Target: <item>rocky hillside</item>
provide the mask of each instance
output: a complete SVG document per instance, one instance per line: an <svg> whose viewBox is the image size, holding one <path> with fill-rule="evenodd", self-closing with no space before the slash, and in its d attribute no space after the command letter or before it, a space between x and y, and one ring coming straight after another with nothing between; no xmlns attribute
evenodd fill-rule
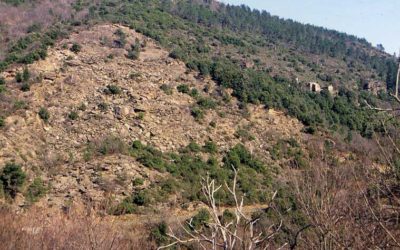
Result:
<svg viewBox="0 0 400 250"><path fill-rule="evenodd" d="M194 72L190 72L181 61L170 58L167 51L161 48L151 39L122 26L114 25L98 25L88 30L78 30L49 50L47 58L27 67L31 75L29 92L20 91L21 84L15 82L15 75L24 68L15 67L3 73L10 96L19 107L14 114L7 117L1 135L0 166L13 161L23 166L24 170L30 173L30 178L41 177L51 188L43 201L47 204L61 206L71 199L79 201L83 198L96 202L102 202L106 191L122 197L132 191L132 186L126 183L116 184L122 174L127 181L141 176L149 184L159 173L146 168L131 157L120 155L96 156L88 155L88 147L93 144L100 145L108 140L121 140L127 144L137 140L155 147L164 152L176 152L193 142L202 145L209 140L215 142L222 153L239 143L244 143L249 150L258 154L266 161L271 161L271 157L266 153L278 139L301 138L301 123L278 112L251 104L246 111L239 109L236 99L223 100L224 90L220 88L209 78L199 78ZM198 120L191 114L196 103L196 98L178 91L177 87L183 85L195 90L205 99L216 100L218 107L205 112L204 118ZM138 41L144 45L137 60L127 58L127 48L117 48L113 42L118 38L116 31L124 31L128 45ZM39 117L40 109L47 109L49 116L45 121ZM75 44L82 46L79 52L74 53L70 49ZM113 187L105 189L104 184L98 184L100 178ZM240 135L241 131L246 131L244 138ZM250 139L245 137L257 135ZM21 199L19 205L25 204Z"/></svg>
<svg viewBox="0 0 400 250"><path fill-rule="evenodd" d="M178 246L184 249L210 248L211 237L220 246L231 244L224 235L236 235L237 245L228 249L254 249L396 248L399 244L399 145L398 121L390 109L397 110L398 103L390 94L396 71L395 58L375 48L365 40L330 30L273 17L269 13L202 0L156 1L124 1L112 0L90 1L54 1L0 1L0 21L0 89L0 218L0 249L52 249L56 248L87 249L155 249L160 246ZM323 88L309 88L310 81Z"/></svg>

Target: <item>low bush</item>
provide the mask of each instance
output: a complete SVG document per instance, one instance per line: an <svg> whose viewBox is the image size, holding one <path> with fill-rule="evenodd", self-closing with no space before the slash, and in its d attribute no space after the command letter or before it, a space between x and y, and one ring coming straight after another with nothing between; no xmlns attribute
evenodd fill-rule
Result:
<svg viewBox="0 0 400 250"><path fill-rule="evenodd" d="M189 94L190 90L189 86L185 84L180 84L182 85L178 85L177 88L178 92L186 94Z"/></svg>
<svg viewBox="0 0 400 250"><path fill-rule="evenodd" d="M244 145L240 144L238 144L230 150L224 158L223 161L225 165L225 167L229 168L234 167L239 170L242 167L246 166L255 170L261 173L265 172L266 168L261 161L253 157L247 150Z"/></svg>
<svg viewBox="0 0 400 250"><path fill-rule="evenodd" d="M189 94L191 97L196 98L199 96L199 92L196 88L192 88Z"/></svg>
<svg viewBox="0 0 400 250"><path fill-rule="evenodd" d="M110 209L112 210L108 213L118 216L119 215L130 214L134 214L137 210L137 206L135 206L132 202L131 198L129 197L130 198L126 198L116 206Z"/></svg>
<svg viewBox="0 0 400 250"><path fill-rule="evenodd" d="M5 125L5 121L4 117L0 116L0 128L4 127Z"/></svg>
<svg viewBox="0 0 400 250"><path fill-rule="evenodd" d="M115 33L114 31L114 36L115 34L118 38L118 40L115 40L114 43L116 47L120 48L124 48L127 42L126 38L126 34L124 33L122 29L118 29L118 31L117 29Z"/></svg>
<svg viewBox="0 0 400 250"><path fill-rule="evenodd" d="M127 152L127 146L120 138L113 136L109 136L104 139L98 144L98 152L102 154L102 155L119 154L123 154Z"/></svg>
<svg viewBox="0 0 400 250"><path fill-rule="evenodd" d="M207 141L203 147L203 151L210 154L214 154L218 152L218 146L212 141Z"/></svg>
<svg viewBox="0 0 400 250"><path fill-rule="evenodd" d="M200 185L202 176L208 175L220 183L229 182L233 175L233 171L232 166L238 169L243 180L239 189L242 194L246 194L246 202L250 203L264 201L271 184L271 177L268 170L261 161L256 158L245 149L243 145L238 145L227 152L224 158L224 166L219 166L218 160L214 157L210 157L206 162L198 155L202 150L210 153L217 152L217 148L215 144L211 142L206 143L203 148L195 143L191 143L177 154L173 153L164 153L152 147L144 145L137 140L132 144L131 155L146 167L160 171L170 173L172 177L159 182L156 188L149 188L148 196L153 197L155 201L161 201L157 196L164 197L180 190L185 202L194 201L201 199L201 189ZM218 198L221 204L230 204L234 201L229 197L227 190L223 189L218 194Z"/></svg>
<svg viewBox="0 0 400 250"><path fill-rule="evenodd" d="M50 117L50 113L49 112L46 108L42 107L39 111L38 114L41 119L46 122L48 121Z"/></svg>
<svg viewBox="0 0 400 250"><path fill-rule="evenodd" d="M32 203L36 202L45 195L47 191L47 187L46 186L41 178L35 178L33 182L30 185L27 190L26 195L25 195L29 202L30 201Z"/></svg>
<svg viewBox="0 0 400 250"><path fill-rule="evenodd" d="M191 141L188 145L184 151L185 152L192 152L197 153L201 151L201 149L200 145L198 145L195 141Z"/></svg>
<svg viewBox="0 0 400 250"><path fill-rule="evenodd" d="M21 91L26 92L30 91L30 84L25 82L21 85L20 89Z"/></svg>
<svg viewBox="0 0 400 250"><path fill-rule="evenodd" d="M22 169L21 166L14 163L6 163L6 164L0 175L0 181L2 184L3 188L3 192L13 198L15 197L17 193L18 193L25 182L26 178L26 175Z"/></svg>
<svg viewBox="0 0 400 250"><path fill-rule="evenodd" d="M166 223L164 222L162 222L156 226L152 231L151 229L151 237L159 246L167 243L168 241L169 243L169 238L167 235L168 231L168 227Z"/></svg>
<svg viewBox="0 0 400 250"><path fill-rule="evenodd" d="M121 94L122 92L121 88L119 86L113 85L108 85L105 91L106 94L117 95Z"/></svg>
<svg viewBox="0 0 400 250"><path fill-rule="evenodd" d="M75 53L79 53L80 52L82 48L80 44L76 43L73 43L73 44L70 49L71 51Z"/></svg>
<svg viewBox="0 0 400 250"><path fill-rule="evenodd" d="M173 90L172 87L166 84L162 84L160 87L160 88L164 93L168 95L172 95L173 94Z"/></svg>
<svg viewBox="0 0 400 250"><path fill-rule="evenodd" d="M135 60L139 59L140 54L140 50L133 49L129 49L131 50L128 50L127 58L133 60Z"/></svg>
<svg viewBox="0 0 400 250"><path fill-rule="evenodd" d="M29 70L28 67L24 67L23 73L22 74L22 78L24 82L25 82L29 81L30 75L31 75Z"/></svg>
<svg viewBox="0 0 400 250"><path fill-rule="evenodd" d="M205 114L204 115L204 111L201 109L197 107L193 107L191 110L191 115L196 119L194 120L198 120L198 121L203 119Z"/></svg>
<svg viewBox="0 0 400 250"><path fill-rule="evenodd" d="M206 109L215 109L217 105L217 104L213 99L204 97L202 97L198 99L197 103L201 108Z"/></svg>
<svg viewBox="0 0 400 250"><path fill-rule="evenodd" d="M273 160L277 161L278 160L285 160L285 161L290 167L303 169L307 167L308 167L308 162L306 159L302 149L300 145L294 138L287 140L280 140L274 145L270 151L271 156Z"/></svg>
<svg viewBox="0 0 400 250"><path fill-rule="evenodd" d="M174 59L185 60L186 56L186 55L182 49L178 48L177 48L173 50L172 50L169 55L170 57Z"/></svg>
<svg viewBox="0 0 400 250"><path fill-rule="evenodd" d="M132 184L134 187L138 186L142 186L144 184L144 180L141 178L135 178L132 180Z"/></svg>
<svg viewBox="0 0 400 250"><path fill-rule="evenodd" d="M23 77L21 73L19 72L17 72L15 78L16 82L21 83L23 81Z"/></svg>
<svg viewBox="0 0 400 250"><path fill-rule="evenodd" d="M68 115L68 118L71 120L77 120L79 118L79 114L75 111L71 111Z"/></svg>
<svg viewBox="0 0 400 250"><path fill-rule="evenodd" d="M104 112L108 110L109 109L109 105L107 103L103 102L99 104L98 107L102 112Z"/></svg>
<svg viewBox="0 0 400 250"><path fill-rule="evenodd" d="M200 230L201 228L206 226L210 219L210 213L205 209L200 209L198 213L193 217L191 219L191 224L192 228L189 229L193 230Z"/></svg>
<svg viewBox="0 0 400 250"><path fill-rule="evenodd" d="M254 134L253 136L251 133L247 130L249 129L243 128L239 128L236 132L235 130L235 134L234 134L236 138L240 138L246 141L251 141L255 140Z"/></svg>
<svg viewBox="0 0 400 250"><path fill-rule="evenodd" d="M144 206L148 205L151 201L150 195L148 194L146 190L142 190L144 191L140 191L134 194L133 194L132 198L132 202L137 205L140 206Z"/></svg>

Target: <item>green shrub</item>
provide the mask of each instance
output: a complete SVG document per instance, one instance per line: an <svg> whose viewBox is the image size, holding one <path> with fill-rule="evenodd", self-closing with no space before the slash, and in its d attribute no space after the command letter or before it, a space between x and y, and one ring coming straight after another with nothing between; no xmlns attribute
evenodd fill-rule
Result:
<svg viewBox="0 0 400 250"><path fill-rule="evenodd" d="M49 112L46 108L42 107L39 111L38 114L41 119L46 122L48 121L50 117L50 113Z"/></svg>
<svg viewBox="0 0 400 250"><path fill-rule="evenodd" d="M139 112L137 118L137 119L142 120L144 119L145 113L146 112Z"/></svg>
<svg viewBox="0 0 400 250"><path fill-rule="evenodd" d="M134 187L138 186L142 186L144 184L144 180L141 178L135 178L132 180L132 184Z"/></svg>
<svg viewBox="0 0 400 250"><path fill-rule="evenodd" d="M308 162L305 157L300 145L294 138L292 138L288 140L280 140L274 145L270 151L271 156L273 160L281 160L285 159L289 164L292 168L305 168L308 166Z"/></svg>
<svg viewBox="0 0 400 250"><path fill-rule="evenodd" d="M27 199L32 203L36 202L46 194L47 190L47 188L41 178L35 178L34 180L28 188L26 194Z"/></svg>
<svg viewBox="0 0 400 250"><path fill-rule="evenodd" d="M6 82L4 77L0 77L0 85L5 85Z"/></svg>
<svg viewBox="0 0 400 250"><path fill-rule="evenodd" d="M174 59L185 60L186 56L183 50L179 48L172 50L169 55L170 57Z"/></svg>
<svg viewBox="0 0 400 250"><path fill-rule="evenodd" d="M189 86L185 84L182 84L178 86L177 87L178 92L182 93L187 94L191 91L190 90Z"/></svg>
<svg viewBox="0 0 400 250"><path fill-rule="evenodd" d="M211 121L209 125L213 128L216 128L217 125L215 121Z"/></svg>
<svg viewBox="0 0 400 250"><path fill-rule="evenodd" d="M151 199L149 193L145 190L135 193L132 197L132 202L137 205L140 206L145 206L149 204Z"/></svg>
<svg viewBox="0 0 400 250"><path fill-rule="evenodd" d="M14 163L6 163L6 164L0 175L0 180L3 186L4 193L14 198L16 195L20 190L24 183L26 178L26 174L22 170L21 166Z"/></svg>
<svg viewBox="0 0 400 250"><path fill-rule="evenodd" d="M140 51L138 50L134 50L132 49L128 51L127 58L133 60L135 60L139 59L140 53Z"/></svg>
<svg viewBox="0 0 400 250"><path fill-rule="evenodd" d="M187 147L186 147L189 152L193 152L196 153L201 151L201 149L200 145L198 145L195 141L191 141Z"/></svg>
<svg viewBox="0 0 400 250"><path fill-rule="evenodd" d="M258 172L263 172L267 169L266 168L262 163L262 162L251 155L247 150L244 145L240 144L238 144L230 150L223 160L225 167L229 168L233 167L232 166L239 170L242 166L251 168L257 171Z"/></svg>
<svg viewBox="0 0 400 250"><path fill-rule="evenodd" d="M146 167L157 170L161 172L164 172L165 170L166 164L160 152L143 151L137 160Z"/></svg>
<svg viewBox="0 0 400 250"><path fill-rule="evenodd" d="M218 146L212 141L207 141L203 147L203 151L207 153L214 154L218 152Z"/></svg>
<svg viewBox="0 0 400 250"><path fill-rule="evenodd" d="M201 109L197 107L195 107L191 109L191 114L196 120L200 120L204 118L204 111Z"/></svg>
<svg viewBox="0 0 400 250"><path fill-rule="evenodd" d="M25 82L21 85L20 90L24 92L28 92L30 89L30 84Z"/></svg>
<svg viewBox="0 0 400 250"><path fill-rule="evenodd" d="M0 198L4 198L5 193L4 190L2 181L0 179Z"/></svg>
<svg viewBox="0 0 400 250"><path fill-rule="evenodd" d="M137 208L132 202L133 201L129 198L126 198L120 203L118 205L111 209L110 213L117 216L120 215L129 214L133 214L136 212Z"/></svg>
<svg viewBox="0 0 400 250"><path fill-rule="evenodd" d="M217 105L215 101L213 99L209 98L202 97L198 99L197 103L201 108L206 109L215 109L215 108Z"/></svg>
<svg viewBox="0 0 400 250"><path fill-rule="evenodd" d="M5 125L5 118L1 116L0 117L0 128L4 127Z"/></svg>
<svg viewBox="0 0 400 250"><path fill-rule="evenodd" d="M243 145L238 145L230 150L224 158L224 167L220 167L216 157L210 157L206 163L199 155L190 153L205 149L210 152L217 151L216 146L211 142L207 143L202 149L195 142L186 147L177 154L173 153L164 153L151 147L142 145L139 141L134 141L130 155L145 166L162 172L167 171L175 178L163 181L157 186L161 187L161 194L166 193L172 193L182 189L183 200L192 201L201 199L201 177L208 174L219 183L229 182L233 175L232 165L239 169L243 181L240 187L241 192L246 192L246 202L254 202L265 201L266 193L271 183L271 179L269 173L264 165L256 158L245 149ZM218 193L218 200L223 204L230 204L232 201L225 189ZM151 196L156 197L157 193ZM161 200L156 198L155 201Z"/></svg>
<svg viewBox="0 0 400 250"><path fill-rule="evenodd" d="M199 96L199 92L196 88L192 88L189 94L191 97L195 98Z"/></svg>
<svg viewBox="0 0 400 250"><path fill-rule="evenodd" d="M172 87L166 84L162 84L160 87L160 88L164 93L168 95L172 95L173 94L173 90Z"/></svg>
<svg viewBox="0 0 400 250"><path fill-rule="evenodd" d="M35 23L31 25L27 28L27 33L30 33L37 32L41 31L42 27L41 24L37 23Z"/></svg>
<svg viewBox="0 0 400 250"><path fill-rule="evenodd" d="M123 29L119 29L114 33L117 37L118 35L118 40L115 40L114 43L116 46L116 47L120 48L124 48L127 42L126 38L126 34L121 30Z"/></svg>
<svg viewBox="0 0 400 250"><path fill-rule="evenodd" d="M86 111L87 107L85 104L86 103L82 103L78 106L78 110L82 111Z"/></svg>
<svg viewBox="0 0 400 250"><path fill-rule="evenodd" d="M230 211L226 209L225 209L222 216L222 221L226 224L227 224L231 222L235 221L236 218L235 214Z"/></svg>
<svg viewBox="0 0 400 250"><path fill-rule="evenodd" d="M240 138L247 141L251 141L255 140L255 138L248 130L243 128L239 128L235 133L236 134L234 134L236 138Z"/></svg>
<svg viewBox="0 0 400 250"><path fill-rule="evenodd" d="M191 224L192 228L190 229L195 230L199 230L203 227L206 226L210 219L210 213L205 209L201 209L191 220L192 223Z"/></svg>
<svg viewBox="0 0 400 250"><path fill-rule="evenodd" d="M173 178L169 178L167 179L161 183L161 190L167 193L167 194L171 194L177 191L178 185L177 181Z"/></svg>
<svg viewBox="0 0 400 250"><path fill-rule="evenodd" d="M134 79L135 79L141 76L141 73L137 72L132 72L131 74L130 72L129 78L133 80Z"/></svg>
<svg viewBox="0 0 400 250"><path fill-rule="evenodd" d="M132 148L136 150L140 150L143 149L144 146L143 145L141 142L142 141L137 140L132 143Z"/></svg>
<svg viewBox="0 0 400 250"><path fill-rule="evenodd" d="M80 44L76 43L73 43L73 44L70 49L71 51L75 53L79 53L80 52L82 48Z"/></svg>
<svg viewBox="0 0 400 250"><path fill-rule="evenodd" d="M304 128L303 127L302 132L303 132L305 133L314 135L316 132L316 128L313 126L309 126Z"/></svg>
<svg viewBox="0 0 400 250"><path fill-rule="evenodd" d="M19 72L17 72L15 78L16 82L21 83L23 81L23 77L21 73Z"/></svg>
<svg viewBox="0 0 400 250"><path fill-rule="evenodd" d="M79 117L78 113L76 111L72 111L68 114L68 118L71 120L77 120Z"/></svg>
<svg viewBox="0 0 400 250"><path fill-rule="evenodd" d="M167 224L164 222L162 222L156 226L152 231L151 229L151 237L157 244L158 245L167 244L165 243L169 242L169 236L167 236L168 230Z"/></svg>
<svg viewBox="0 0 400 250"><path fill-rule="evenodd" d="M27 82L28 80L29 82L30 74L28 67L24 67L23 74L22 72L22 77L23 81Z"/></svg>
<svg viewBox="0 0 400 250"><path fill-rule="evenodd" d="M98 105L98 106L100 110L104 112L108 110L109 109L109 105L107 103L103 102Z"/></svg>
<svg viewBox="0 0 400 250"><path fill-rule="evenodd" d="M118 95L122 93L122 91L120 87L115 85L108 85L106 90L105 91L107 94Z"/></svg>
<svg viewBox="0 0 400 250"><path fill-rule="evenodd" d="M28 104L24 101L18 100L16 101L15 102L13 107L15 110L26 109L28 108Z"/></svg>

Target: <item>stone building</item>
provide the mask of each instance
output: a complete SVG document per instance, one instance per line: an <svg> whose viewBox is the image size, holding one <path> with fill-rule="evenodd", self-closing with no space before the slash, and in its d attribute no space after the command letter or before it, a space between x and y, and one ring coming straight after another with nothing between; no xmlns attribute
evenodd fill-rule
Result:
<svg viewBox="0 0 400 250"><path fill-rule="evenodd" d="M314 82L310 82L309 85L309 89L311 92L315 92L317 93L321 92L321 87L318 83Z"/></svg>
<svg viewBox="0 0 400 250"><path fill-rule="evenodd" d="M370 81L366 83L365 83L363 87L363 89L373 93L374 95L378 94L378 92L382 91L386 92L387 90L386 84L384 82L376 81Z"/></svg>

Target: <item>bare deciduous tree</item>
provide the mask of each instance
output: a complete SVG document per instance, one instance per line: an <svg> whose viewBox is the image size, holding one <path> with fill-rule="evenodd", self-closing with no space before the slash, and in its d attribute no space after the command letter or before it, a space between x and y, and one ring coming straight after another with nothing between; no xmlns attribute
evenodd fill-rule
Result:
<svg viewBox="0 0 400 250"><path fill-rule="evenodd" d="M169 227L170 232L167 235L174 241L167 245L159 247L158 249L163 249L171 247L175 245L182 245L193 243L197 243L204 249L222 249L226 250L241 249L259 249L261 244L267 248L268 242L272 240L280 230L282 226L282 220L277 224L271 224L268 229L261 230L255 226L260 221L260 217L252 218L244 213L244 197L239 198L236 191L238 171L234 167L234 178L231 186L225 183L227 189L234 201L234 218L230 221L223 221L218 207L216 201L215 195L223 186L216 186L215 181L206 176L202 183L202 191L207 201L207 206L211 216L210 221L206 222L207 228L196 229L193 224L193 219L186 221L186 226L180 224L180 228L184 231L184 236L179 236ZM271 198L272 203L277 193L276 191Z"/></svg>

